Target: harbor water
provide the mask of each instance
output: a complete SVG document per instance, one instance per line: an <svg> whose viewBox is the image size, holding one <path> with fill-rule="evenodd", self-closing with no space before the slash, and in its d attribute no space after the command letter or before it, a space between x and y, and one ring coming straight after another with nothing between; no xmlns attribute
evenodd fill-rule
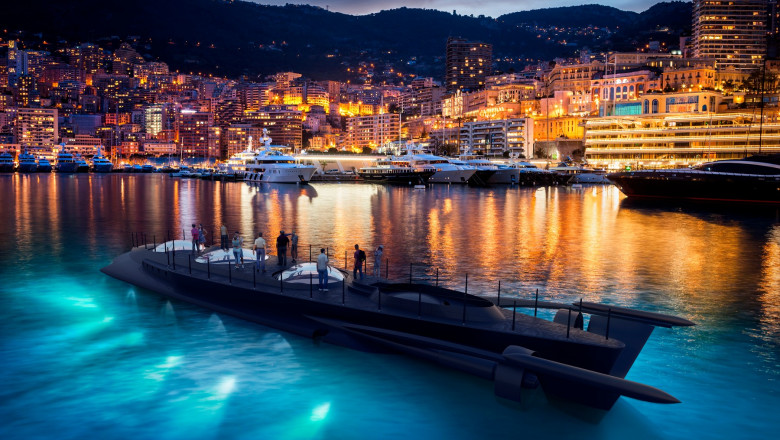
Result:
<svg viewBox="0 0 780 440"><path fill-rule="evenodd" d="M550 188L435 186L424 189L363 184L321 183L301 186L181 180L158 174L108 175L0 174L0 384L0 438L230 439L565 438L611 439L770 438L780 430L774 410L780 406L780 226L777 210L630 203L614 186L554 187ZM564 302L591 301L677 315L698 323L694 328L656 329L626 378L660 388L683 401L676 405L658 405L622 398L601 420L577 407L563 406L534 391L520 404L494 397L493 383L400 355L364 353L334 346L215 313L114 280L98 271L138 239L152 243L183 236L192 223L202 223L218 245L220 224L241 232L247 244L258 231L271 241L282 230L300 235L299 261L327 247L333 264L342 267L356 242L369 253L369 271L373 271L372 250L382 243L391 280L413 280L463 289L468 275L468 293L495 296L501 280L501 298L538 298Z"/></svg>

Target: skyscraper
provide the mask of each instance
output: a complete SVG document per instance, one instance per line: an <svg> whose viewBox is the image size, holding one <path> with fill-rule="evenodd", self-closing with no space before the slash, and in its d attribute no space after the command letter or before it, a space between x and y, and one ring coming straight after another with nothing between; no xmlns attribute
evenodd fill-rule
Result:
<svg viewBox="0 0 780 440"><path fill-rule="evenodd" d="M693 11L694 57L715 59L719 68L733 67L739 70L752 70L760 67L766 55L769 14L769 0L694 0Z"/></svg>
<svg viewBox="0 0 780 440"><path fill-rule="evenodd" d="M470 42L462 38L450 37L447 42L446 55L446 62L445 85L447 92L454 92L458 90L472 91L484 88L486 76L490 75L492 71L492 45L478 42Z"/></svg>

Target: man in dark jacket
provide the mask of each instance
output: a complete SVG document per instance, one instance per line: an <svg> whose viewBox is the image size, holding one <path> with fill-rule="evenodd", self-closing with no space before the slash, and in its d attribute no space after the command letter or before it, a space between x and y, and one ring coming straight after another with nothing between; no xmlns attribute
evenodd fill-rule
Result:
<svg viewBox="0 0 780 440"><path fill-rule="evenodd" d="M278 261L277 265L282 266L287 266L287 249L289 242L289 240L283 230L282 230L276 240L277 254Z"/></svg>

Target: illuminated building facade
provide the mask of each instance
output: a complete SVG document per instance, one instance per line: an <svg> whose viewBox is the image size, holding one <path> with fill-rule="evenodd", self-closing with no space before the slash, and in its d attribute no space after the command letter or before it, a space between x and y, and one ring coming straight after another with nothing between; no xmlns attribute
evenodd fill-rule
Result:
<svg viewBox="0 0 780 440"><path fill-rule="evenodd" d="M445 87L447 92L453 92L459 90L477 90L484 88L486 77L492 74L492 45L478 42L470 42L461 38L450 37L447 42L446 55Z"/></svg>
<svg viewBox="0 0 780 440"><path fill-rule="evenodd" d="M534 133L534 121L529 118L514 118L499 120L477 121L464 123L460 129L460 147L462 151L468 151L474 153L480 152L487 155L500 156L507 152L518 157L530 157L533 151Z"/></svg>
<svg viewBox="0 0 780 440"><path fill-rule="evenodd" d="M50 155L54 146L58 144L58 135L59 131L58 122L58 109L30 108L18 108L16 116L15 132L17 143L22 148L26 148L33 154L43 154Z"/></svg>
<svg viewBox="0 0 780 440"><path fill-rule="evenodd" d="M146 133L152 137L156 137L160 131L166 128L164 123L166 120L164 105L153 105L145 108L143 111L143 123Z"/></svg>
<svg viewBox="0 0 780 440"><path fill-rule="evenodd" d="M213 126L213 117L211 113L207 112L199 112L191 110L182 110L180 114L179 127L179 141L182 151L185 156L209 157L219 157L220 153L219 148L219 128Z"/></svg>
<svg viewBox="0 0 780 440"><path fill-rule="evenodd" d="M739 70L753 70L759 68L766 54L769 13L769 2L765 0L693 0L693 40L695 57L716 59L719 67L733 67Z"/></svg>
<svg viewBox="0 0 780 440"><path fill-rule="evenodd" d="M245 112L244 116L244 120L259 128L266 128L275 145L284 145L294 150L298 150L302 148L302 129L303 117L302 112L286 106L266 106L261 111L253 112Z"/></svg>
<svg viewBox="0 0 780 440"><path fill-rule="evenodd" d="M585 154L588 162L596 166L614 169L650 167L655 168L663 167L668 168L692 165L713 160L740 158L757 153L780 153L780 124L775 120L768 120L761 124L759 116L751 113L669 113L661 114L597 118L586 121Z"/></svg>
<svg viewBox="0 0 780 440"><path fill-rule="evenodd" d="M366 148L375 149L389 142L400 140L400 114L378 114L380 115L364 116L347 118L346 123L346 130L339 145L343 148L359 152Z"/></svg>

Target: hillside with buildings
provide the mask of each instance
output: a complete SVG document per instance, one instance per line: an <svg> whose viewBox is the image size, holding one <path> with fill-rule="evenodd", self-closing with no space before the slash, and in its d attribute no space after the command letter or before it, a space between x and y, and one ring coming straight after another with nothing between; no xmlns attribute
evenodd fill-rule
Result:
<svg viewBox="0 0 780 440"><path fill-rule="evenodd" d="M309 6L290 5L278 7L238 1L204 0L138 0L131 2L32 0L5 5L0 24L10 35L22 37L31 48L45 50L60 41L76 44L89 42L107 46L127 41L147 59L165 61L175 70L220 75L257 77L283 70L297 71L316 79L360 80L353 68L360 61L373 62L372 76L383 81L395 80L399 71L420 76L442 77L442 51L449 35L492 44L497 70L517 69L536 61L577 56L583 47L595 52L609 49L630 50L658 41L664 47L676 46L679 34L690 29L690 19L685 27L661 25L656 21L642 19L652 15L658 5L641 14L595 5L525 11L496 18L467 16L433 10L402 8L361 16L351 16ZM662 3L667 20L690 15L690 2ZM629 28L632 34L626 35L621 31Z"/></svg>
<svg viewBox="0 0 780 440"><path fill-rule="evenodd" d="M51 156L61 142L89 157L99 145L115 160L165 155L225 159L247 148L251 137L258 139L266 129L275 142L296 151L389 152L407 140L422 143L439 153L471 152L495 158L520 157L554 160L571 155L606 167L687 165L708 159L740 156L752 151L780 151L778 95L780 64L766 54L779 33L774 2L760 0L732 3L695 0L696 7L680 2L659 4L642 13L627 13L600 5L526 12L497 19L404 8L356 17L307 6L269 7L240 2L160 0L109 5L90 0L66 7L47 0L30 0L31 7L53 6L37 15L27 12L16 22L3 15L7 27L0 42L0 149ZM534 46L539 58L509 55ZM604 15L617 25L605 27ZM23 8L16 3L7 9L17 12ZM674 40L650 39L665 34Z"/></svg>

